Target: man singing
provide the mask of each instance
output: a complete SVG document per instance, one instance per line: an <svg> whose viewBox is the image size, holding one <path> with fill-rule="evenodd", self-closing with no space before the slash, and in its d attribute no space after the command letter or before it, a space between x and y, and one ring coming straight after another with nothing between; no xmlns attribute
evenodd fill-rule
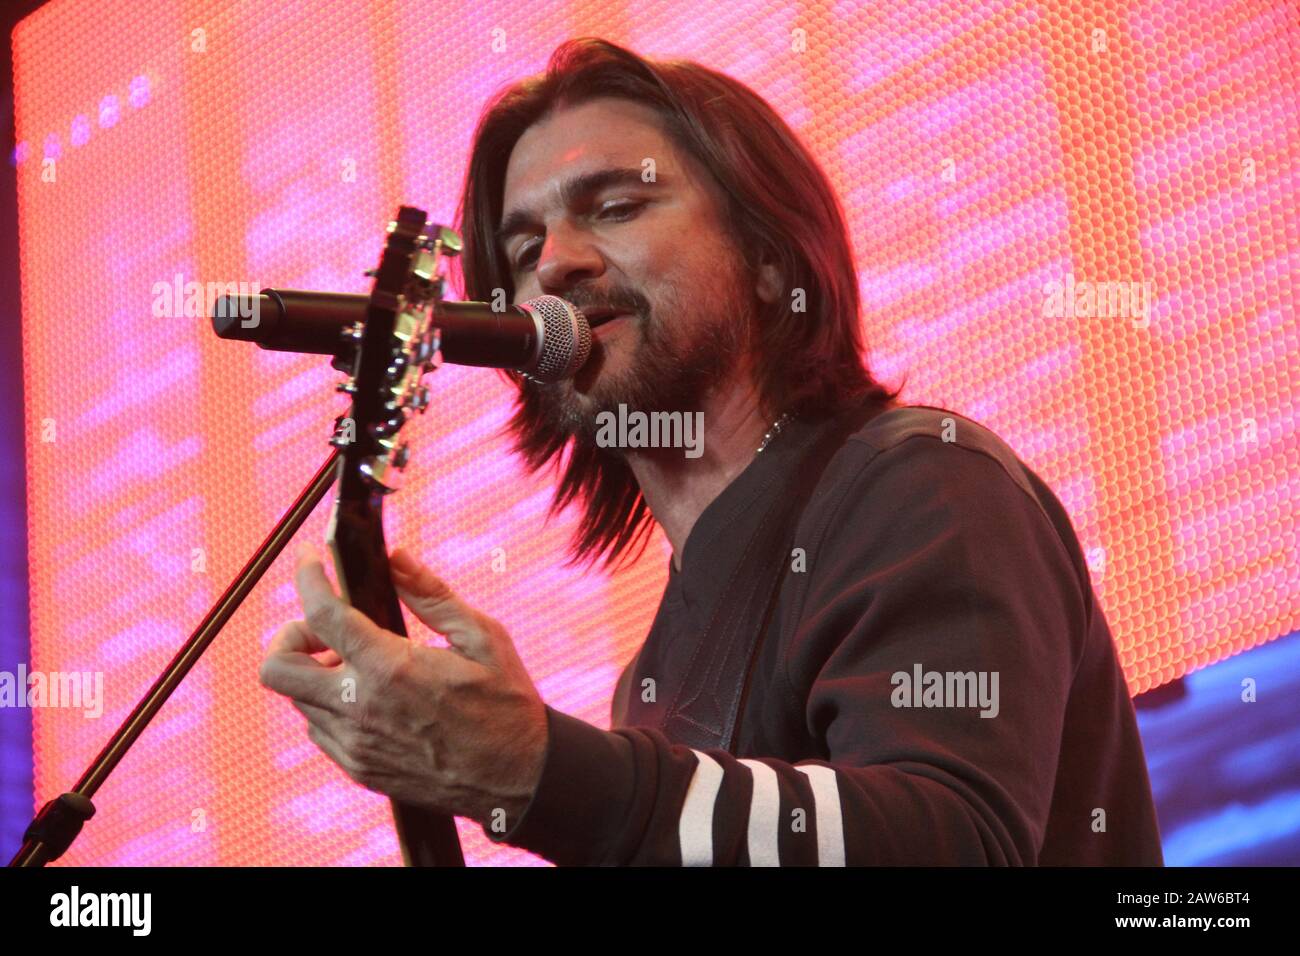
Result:
<svg viewBox="0 0 1300 956"><path fill-rule="evenodd" d="M296 576L306 615L278 633L262 666L262 682L291 698L308 719L310 737L358 782L393 797L478 821L489 836L565 865L1162 864L1159 834L1135 715L1112 639L1067 514L1051 490L992 432L951 410L904 405L865 368L856 272L841 208L822 170L779 116L745 85L691 62L650 62L607 42L582 39L558 48L545 74L505 90L487 107L474 138L461 208L466 298L561 296L581 307L593 325L592 357L575 379L545 386L517 375L516 447L530 469L557 468L554 507L582 506L571 557L610 565L639 557L656 522L673 548L668 581L650 632L616 687L610 732L545 706L499 622L464 603L430 570L400 548L391 556L404 604L451 647L426 647L381 630L338 599L312 551L301 552ZM703 415L700 448L610 446L599 420L620 410ZM357 701L340 700L339 679L356 678Z"/></svg>

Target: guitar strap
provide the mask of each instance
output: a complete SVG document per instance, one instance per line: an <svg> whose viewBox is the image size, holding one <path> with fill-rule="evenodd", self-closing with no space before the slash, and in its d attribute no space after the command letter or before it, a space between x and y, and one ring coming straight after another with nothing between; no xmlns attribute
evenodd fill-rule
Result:
<svg viewBox="0 0 1300 956"><path fill-rule="evenodd" d="M669 707L661 728L670 741L701 750L723 748L736 755L743 709L756 662L790 564L798 523L828 463L847 437L882 409L872 401L832 420L795 465L791 485L776 494L749 542L716 607L705 632L699 658Z"/></svg>

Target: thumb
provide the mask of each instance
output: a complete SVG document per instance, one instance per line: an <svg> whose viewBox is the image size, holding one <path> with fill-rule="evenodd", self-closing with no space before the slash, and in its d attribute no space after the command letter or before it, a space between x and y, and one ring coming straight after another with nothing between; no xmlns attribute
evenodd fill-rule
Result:
<svg viewBox="0 0 1300 956"><path fill-rule="evenodd" d="M400 599L424 624L434 631L445 636L454 648L473 660L486 663L490 661L489 638L482 615L456 595L449 585L403 548L397 548L389 556L394 583Z"/></svg>

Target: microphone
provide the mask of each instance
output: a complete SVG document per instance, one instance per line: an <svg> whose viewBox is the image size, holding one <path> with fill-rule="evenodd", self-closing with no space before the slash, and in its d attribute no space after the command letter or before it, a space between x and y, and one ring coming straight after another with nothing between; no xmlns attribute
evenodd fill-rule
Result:
<svg viewBox="0 0 1300 956"><path fill-rule="evenodd" d="M543 295L499 312L482 302L437 301L431 324L440 330L440 348L443 360L451 364L508 369L523 373L539 382L550 383L574 376L583 366L591 353L590 323L575 305L557 296ZM267 288L256 295L226 295L215 299L212 322L218 338L255 342L263 349L339 356L354 347L343 333L357 323L365 323L368 295Z"/></svg>

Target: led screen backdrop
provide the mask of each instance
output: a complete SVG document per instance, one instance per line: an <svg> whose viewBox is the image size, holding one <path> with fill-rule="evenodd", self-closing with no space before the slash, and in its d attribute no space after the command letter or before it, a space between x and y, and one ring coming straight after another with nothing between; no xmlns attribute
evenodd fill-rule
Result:
<svg viewBox="0 0 1300 956"><path fill-rule="evenodd" d="M52 707L35 713L36 790L42 801L68 788L325 457L333 419L345 406L326 361L217 341L185 297L185 283L230 282L363 293L395 207L408 202L452 222L470 134L484 100L504 82L538 71L561 40L597 34L651 56L687 56L731 73L764 94L813 147L842 195L856 245L873 368L911 401L950 406L992 426L1055 488L1074 518L1135 694L1300 627L1296 532L1291 503L1297 495L1295 269L1300 252L1297 18L1291 2L937 3L375 2L59 2L23 21L14 36L31 553L32 669L103 672L103 716ZM301 716L255 678L266 641L300 610L284 555L97 798L100 812L66 860L82 864L390 864L398 861L386 800L356 787L307 741ZM512 395L495 373L446 367L433 376L434 411L415 423L410 486L388 504L389 541L414 547L472 602L505 622L548 703L605 727L614 679L646 633L664 582L668 550L658 535L639 566L612 577L561 566L573 515L544 524L549 482L525 477L500 436ZM468 857L478 864L538 862L461 826ZM324 505L303 532L323 541Z"/></svg>

